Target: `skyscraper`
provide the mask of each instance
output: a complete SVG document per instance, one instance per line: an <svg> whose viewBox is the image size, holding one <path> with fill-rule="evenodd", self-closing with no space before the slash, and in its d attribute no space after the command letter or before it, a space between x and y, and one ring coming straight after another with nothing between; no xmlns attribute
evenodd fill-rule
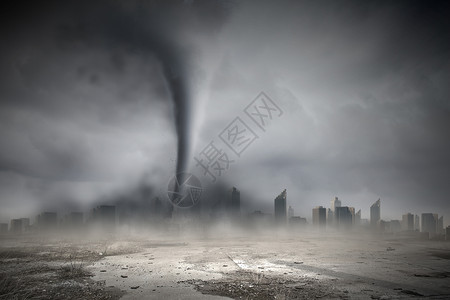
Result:
<svg viewBox="0 0 450 300"><path fill-rule="evenodd" d="M414 229L414 215L410 213L409 213L402 215L402 229L406 231L413 231Z"/></svg>
<svg viewBox="0 0 450 300"><path fill-rule="evenodd" d="M438 214L428 213L422 213L421 220L421 232L428 232L430 238L435 236L437 232Z"/></svg>
<svg viewBox="0 0 450 300"><path fill-rule="evenodd" d="M370 223L372 228L374 228L376 227L378 222L381 218L380 216L380 212L381 202L379 198L370 208Z"/></svg>
<svg viewBox="0 0 450 300"><path fill-rule="evenodd" d="M323 228L326 224L326 208L325 208L321 206L318 206L312 209L313 225L319 227Z"/></svg>
<svg viewBox="0 0 450 300"><path fill-rule="evenodd" d="M341 201L337 198L339 197L335 197L332 201L331 199L331 209L334 213L336 208L336 207L340 207L341 205Z"/></svg>
<svg viewBox="0 0 450 300"><path fill-rule="evenodd" d="M287 218L286 203L287 193L285 188L282 193L275 198L274 203L275 221L278 223L284 223L285 225Z"/></svg>
<svg viewBox="0 0 450 300"><path fill-rule="evenodd" d="M335 212L335 221L338 228L343 228L348 229L352 227L353 222L354 208L345 206L343 207L336 207Z"/></svg>
<svg viewBox="0 0 450 300"><path fill-rule="evenodd" d="M336 208L341 206L341 201L337 198L339 197L334 197L334 198L330 203L330 209L328 210L328 214L327 219L328 217L328 222L331 226L331 224L336 224Z"/></svg>

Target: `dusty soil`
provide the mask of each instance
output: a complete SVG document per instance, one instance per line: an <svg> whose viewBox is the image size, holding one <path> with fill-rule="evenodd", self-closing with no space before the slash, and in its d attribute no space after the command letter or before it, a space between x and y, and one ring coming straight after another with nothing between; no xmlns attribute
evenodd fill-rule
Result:
<svg viewBox="0 0 450 300"><path fill-rule="evenodd" d="M92 280L93 274L85 267L102 258L107 254L102 253L107 247L103 244L81 244L77 242L44 238L38 239L27 237L15 238L2 237L1 241L0 254L0 299L119 299L124 293L115 287L108 287L102 282Z"/></svg>
<svg viewBox="0 0 450 300"><path fill-rule="evenodd" d="M358 236L333 233L304 234L297 236L266 236L206 238L168 237L164 238L130 237L119 239L108 238L101 242L35 239L1 240L0 249L0 299L213 299L411 299L415 298L436 299L450 299L450 243L435 241L419 241L411 239L379 239L367 236Z"/></svg>

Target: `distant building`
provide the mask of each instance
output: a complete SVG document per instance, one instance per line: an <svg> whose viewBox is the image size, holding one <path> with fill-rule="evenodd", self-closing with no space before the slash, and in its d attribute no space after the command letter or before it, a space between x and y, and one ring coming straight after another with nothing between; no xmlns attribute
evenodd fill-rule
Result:
<svg viewBox="0 0 450 300"><path fill-rule="evenodd" d="M70 214L66 215L65 226L69 229L80 229L83 225L83 213L81 212L71 212Z"/></svg>
<svg viewBox="0 0 450 300"><path fill-rule="evenodd" d="M414 215L410 213L409 213L402 215L402 230L407 231L413 231L414 229Z"/></svg>
<svg viewBox="0 0 450 300"><path fill-rule="evenodd" d="M330 209L332 208L328 208L327 211L327 224L330 226L334 224L334 212Z"/></svg>
<svg viewBox="0 0 450 300"><path fill-rule="evenodd" d="M258 227L265 227L271 224L272 216L271 214L266 214L259 210L258 210L251 213L249 213L247 217L247 221L250 222L251 225Z"/></svg>
<svg viewBox="0 0 450 300"><path fill-rule="evenodd" d="M25 232L31 231L30 230L30 219L28 218L21 218L22 222L22 231Z"/></svg>
<svg viewBox="0 0 450 300"><path fill-rule="evenodd" d="M289 205L288 212L288 216L287 214L288 218L289 219L294 216L294 209L290 206Z"/></svg>
<svg viewBox="0 0 450 300"><path fill-rule="evenodd" d="M10 222L10 232L17 234L19 234L23 233L23 220L21 219L12 219Z"/></svg>
<svg viewBox="0 0 450 300"><path fill-rule="evenodd" d="M450 226L447 226L445 230L445 240L450 241Z"/></svg>
<svg viewBox="0 0 450 300"><path fill-rule="evenodd" d="M234 217L239 217L240 215L240 192L236 187L232 187L231 191L230 192L230 209L229 211L231 216Z"/></svg>
<svg viewBox="0 0 450 300"><path fill-rule="evenodd" d="M443 218L443 216L442 216L438 219L437 224L437 234L441 235L444 234L445 234Z"/></svg>
<svg viewBox="0 0 450 300"><path fill-rule="evenodd" d="M372 228L376 228L378 223L381 219L380 209L381 205L381 202L379 198L370 208L370 220L371 226Z"/></svg>
<svg viewBox="0 0 450 300"><path fill-rule="evenodd" d="M428 233L428 234L430 238L435 236L437 232L438 214L428 213L422 213L421 220L421 232Z"/></svg>
<svg viewBox="0 0 450 300"><path fill-rule="evenodd" d="M248 214L249 219L256 220L268 220L268 219L270 215L262 212L263 211L257 210L253 212Z"/></svg>
<svg viewBox="0 0 450 300"><path fill-rule="evenodd" d="M339 197L334 197L333 201L332 199L331 202L331 206L330 204L331 210L331 211L335 212L335 211L337 207L341 207L341 201L337 198Z"/></svg>
<svg viewBox="0 0 450 300"><path fill-rule="evenodd" d="M8 224L6 223L0 223L0 234L6 234L8 231Z"/></svg>
<svg viewBox="0 0 450 300"><path fill-rule="evenodd" d="M352 227L353 222L354 208L352 207L342 206L340 207L336 207L335 210L335 221L338 228L344 228L348 229Z"/></svg>
<svg viewBox="0 0 450 300"><path fill-rule="evenodd" d="M112 231L115 230L116 220L116 208L115 206L105 205L100 205L93 209L92 217L95 224L99 226L103 229L108 231Z"/></svg>
<svg viewBox="0 0 450 300"><path fill-rule="evenodd" d="M36 223L39 230L45 230L43 231L50 230L56 230L57 228L58 223L57 218L57 213L55 212L43 212L37 216L36 219Z"/></svg>
<svg viewBox="0 0 450 300"><path fill-rule="evenodd" d="M312 209L312 216L313 224L314 226L322 228L326 226L326 208L325 208L321 206L318 206Z"/></svg>
<svg viewBox="0 0 450 300"><path fill-rule="evenodd" d="M359 212L356 212L355 216L354 223L356 226L360 226L361 224L361 210L361 209L357 211Z"/></svg>
<svg viewBox="0 0 450 300"><path fill-rule="evenodd" d="M361 219L361 226L368 227L369 227L370 223L369 219L363 218L365 219Z"/></svg>
<svg viewBox="0 0 450 300"><path fill-rule="evenodd" d="M375 226L377 227L380 232L385 232L387 228L387 222L383 220L380 219Z"/></svg>
<svg viewBox="0 0 450 300"><path fill-rule="evenodd" d="M386 222L386 231L394 233L401 231L401 224L400 220L391 220L390 222Z"/></svg>
<svg viewBox="0 0 450 300"><path fill-rule="evenodd" d="M286 224L287 218L286 204L287 198L287 193L285 188L282 193L276 197L274 201L275 221L280 224Z"/></svg>
<svg viewBox="0 0 450 300"><path fill-rule="evenodd" d="M337 198L339 197L334 197L333 200L330 201L330 207L327 211L327 223L330 225L336 225L336 209L337 207L341 207L341 201Z"/></svg>
<svg viewBox="0 0 450 300"><path fill-rule="evenodd" d="M416 214L414 217L414 230L416 231L420 231L420 217Z"/></svg>
<svg viewBox="0 0 450 300"><path fill-rule="evenodd" d="M294 228L305 228L307 224L307 222L306 218L303 218L298 216L294 216L289 219L289 227Z"/></svg>

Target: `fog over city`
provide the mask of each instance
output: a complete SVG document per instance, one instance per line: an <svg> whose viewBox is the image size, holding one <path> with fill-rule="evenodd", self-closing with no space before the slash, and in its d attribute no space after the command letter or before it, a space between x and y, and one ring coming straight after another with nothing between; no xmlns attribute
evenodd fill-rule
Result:
<svg viewBox="0 0 450 300"><path fill-rule="evenodd" d="M449 4L444 2L402 1L98 1L52 1L43 3L18 3L16 8L2 8L0 55L0 221L7 223L13 217L34 217L41 211L87 211L95 205L142 202L159 197L168 205L167 191L169 179L179 171L194 173L201 181L206 193L235 186L239 189L242 209L248 212L258 210L273 214L273 201L283 190L287 189L287 204L295 210L295 214L310 219L312 208L318 205L328 207L336 195L344 205L362 209L362 218L369 218L369 206L381 197L381 218L398 219L406 212L444 214L444 226L450 223L450 166L450 91L448 81L450 77ZM211 141L223 150L233 162L213 182L195 160ZM219 136L237 116L258 136L237 156ZM281 109L263 130L243 110L262 92Z"/></svg>

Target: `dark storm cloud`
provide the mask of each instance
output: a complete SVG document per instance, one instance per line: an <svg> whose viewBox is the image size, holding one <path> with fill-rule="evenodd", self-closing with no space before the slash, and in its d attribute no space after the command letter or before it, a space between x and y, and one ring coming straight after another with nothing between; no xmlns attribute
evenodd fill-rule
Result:
<svg viewBox="0 0 450 300"><path fill-rule="evenodd" d="M0 167L5 177L45 180L47 186L53 186L53 182L109 182L123 176L121 169L139 165L135 176L146 168L139 153L149 156L152 164L146 169L158 169L173 151L161 149L170 145L172 128L166 120L175 119L178 150L177 169L185 169L191 135L191 85L199 71L195 65L197 43L216 34L230 10L223 1L50 1L43 3L19 3L14 7L4 7L1 30L2 36L0 65L1 121L2 146L0 152ZM20 201L50 201L36 198L49 197L43 189L52 189L41 186L41 190L28 194ZM16 192L6 193L10 188L4 188L2 200L14 196ZM65 199L78 197L68 194ZM172 105L173 112L167 110Z"/></svg>

